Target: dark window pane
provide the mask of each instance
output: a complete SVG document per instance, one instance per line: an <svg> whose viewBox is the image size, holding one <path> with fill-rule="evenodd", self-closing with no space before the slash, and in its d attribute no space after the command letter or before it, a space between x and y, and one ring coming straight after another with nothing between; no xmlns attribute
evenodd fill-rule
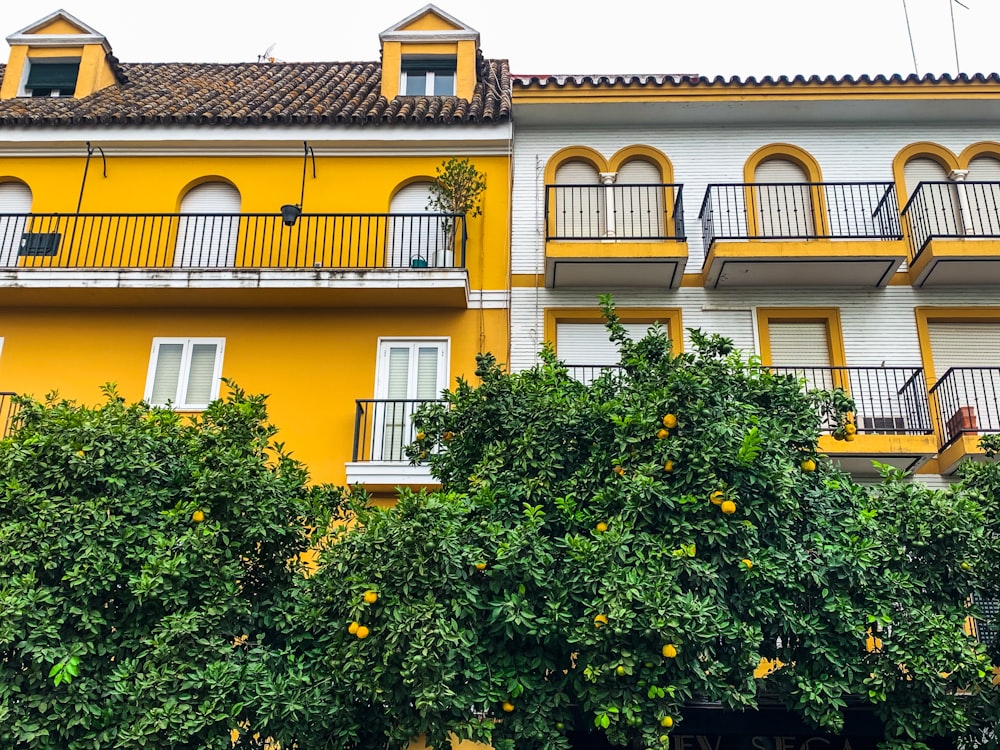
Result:
<svg viewBox="0 0 1000 750"><path fill-rule="evenodd" d="M25 88L32 90L37 89L58 90L62 93L68 90L71 94L75 90L79 68L79 62L75 61L68 63L51 63L31 62L28 77Z"/></svg>
<svg viewBox="0 0 1000 750"><path fill-rule="evenodd" d="M418 96L426 94L426 73L422 72L408 71L406 77L406 89L404 94L410 96Z"/></svg>

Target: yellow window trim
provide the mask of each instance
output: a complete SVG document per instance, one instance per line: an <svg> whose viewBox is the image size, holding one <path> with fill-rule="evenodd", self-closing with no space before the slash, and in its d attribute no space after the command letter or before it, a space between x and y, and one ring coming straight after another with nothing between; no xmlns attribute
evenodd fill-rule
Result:
<svg viewBox="0 0 1000 750"><path fill-rule="evenodd" d="M680 308L642 307L617 307L616 311L622 323L646 323L651 324L658 322L663 326L672 343L672 350L675 355L683 351L683 331ZM544 327L545 341L553 346L554 350L558 355L557 328L559 323L603 323L604 319L601 311L592 307L569 307L565 308L546 308L544 312Z"/></svg>
<svg viewBox="0 0 1000 750"><path fill-rule="evenodd" d="M757 308L756 312L759 336L760 355L762 364L771 366L770 327L771 321L793 322L823 322L826 326L831 367L846 367L846 359L843 346L843 339L839 308L805 308Z"/></svg>
<svg viewBox="0 0 1000 750"><path fill-rule="evenodd" d="M750 155L744 165L744 183L756 183L756 170L762 164L771 160L783 160L792 162L804 171L810 183L822 183L822 173L818 162L809 152L795 145L786 143L776 143L761 147ZM828 224L822 192L819 188L811 188L810 193L814 222L814 229L818 235L828 235ZM752 188L746 187L747 225L749 236L754 237L758 231L757 222L756 192Z"/></svg>
<svg viewBox="0 0 1000 750"><path fill-rule="evenodd" d="M1000 322L1000 307L996 306L988 307L916 307L915 312L917 332L923 367L927 384L929 388L933 387L937 380L933 362L933 356L929 333L929 323L953 323Z"/></svg>

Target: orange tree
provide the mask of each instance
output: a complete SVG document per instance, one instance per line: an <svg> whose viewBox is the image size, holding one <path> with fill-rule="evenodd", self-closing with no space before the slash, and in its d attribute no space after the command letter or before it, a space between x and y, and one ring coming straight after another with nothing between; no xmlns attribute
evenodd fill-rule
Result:
<svg viewBox="0 0 1000 750"><path fill-rule="evenodd" d="M422 734L433 747L447 747L452 736L491 742L495 748L568 748L570 730L602 731L614 745L661 748L682 725L690 701L711 701L738 712L775 699L816 727L837 733L849 703L869 704L886 725L887 746L918 748L926 738L980 733L998 713L993 664L983 645L964 632L969 597L996 583L997 554L991 501L972 491L932 491L884 467L885 481L869 491L817 452L821 409L851 432L850 403L843 394L803 394L802 383L742 359L725 339L692 331L693 353L676 354L659 329L637 342L629 340L609 301L604 301L609 333L621 350L621 365L588 384L577 382L549 352L533 370L507 375L488 354L479 358L478 387L460 381L445 405L422 410L411 458L427 461L442 486L439 492L403 494L389 510L357 499L343 508L346 522L324 553L299 619L309 631L314 673L296 680L293 702L313 708L293 731L306 748L401 747Z"/></svg>
<svg viewBox="0 0 1000 750"><path fill-rule="evenodd" d="M302 579L299 555L310 547L308 524L322 523L323 491L307 489L305 471L273 442L274 428L267 423L264 399L235 389L227 399L213 403L195 423L168 410L126 404L109 388L105 403L92 408L54 398L45 402L22 401L14 436L0 442L0 747L16 750L78 750L84 748L232 748L230 732L255 724L251 688L267 683L275 661L268 656L282 649L291 629L282 616ZM252 729L239 741L254 744Z"/></svg>

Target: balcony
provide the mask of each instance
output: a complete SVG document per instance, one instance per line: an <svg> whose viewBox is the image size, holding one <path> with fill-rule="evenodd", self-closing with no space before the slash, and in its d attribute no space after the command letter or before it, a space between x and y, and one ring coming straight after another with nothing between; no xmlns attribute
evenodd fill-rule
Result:
<svg viewBox="0 0 1000 750"><path fill-rule="evenodd" d="M545 283L548 288L678 288L684 273L688 252L684 226L682 186L670 184L619 184L615 185L547 185L545 204L546 228L545 264Z"/></svg>
<svg viewBox="0 0 1000 750"><path fill-rule="evenodd" d="M362 484L371 492L387 492L401 486L424 487L437 484L426 464L411 465L405 454L405 446L415 441L417 431L413 424L412 418L420 406L433 401L418 400L359 399L356 402L352 459L347 465L347 484Z"/></svg>
<svg viewBox="0 0 1000 750"><path fill-rule="evenodd" d="M468 277L465 267L466 217L452 214L303 214L289 226L276 214L29 214L0 216L0 280L5 304L22 304L24 294L34 290L59 288L68 303L99 290L141 290L146 304L153 303L157 290L210 290L212 301L231 305L249 290L255 290L252 304L267 304L269 295L286 300L290 294L298 305L355 306L359 305L467 307ZM136 294L119 292L117 300Z"/></svg>
<svg viewBox="0 0 1000 750"><path fill-rule="evenodd" d="M1000 283L1000 182L920 182L902 213L909 241L909 272L913 286L990 285Z"/></svg>
<svg viewBox="0 0 1000 750"><path fill-rule="evenodd" d="M708 185L700 212L705 257L702 269L706 288L725 288L763 286L839 286L884 287L906 257L894 186L891 182L860 183L749 183Z"/></svg>
<svg viewBox="0 0 1000 750"><path fill-rule="evenodd" d="M828 423L823 426L826 434L820 437L819 450L836 458L845 470L855 474L874 474L873 460L892 465L902 470L913 470L933 456L938 447L922 368L906 367L770 367L775 374L793 375L802 381L804 390L843 388L855 402L854 421L857 431L853 441L840 441L833 438L832 433L836 426Z"/></svg>
<svg viewBox="0 0 1000 750"><path fill-rule="evenodd" d="M962 459L967 457L982 456L983 451L979 446L980 434L1000 432L1000 367L956 367L946 371L930 390L930 394L937 429L940 439L939 467L942 474L953 473Z"/></svg>

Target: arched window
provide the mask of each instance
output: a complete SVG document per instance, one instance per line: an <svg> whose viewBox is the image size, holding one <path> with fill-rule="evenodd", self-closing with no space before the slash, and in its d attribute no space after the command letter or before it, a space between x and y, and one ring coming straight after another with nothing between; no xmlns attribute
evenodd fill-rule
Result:
<svg viewBox="0 0 1000 750"><path fill-rule="evenodd" d="M203 183L189 190L181 200L180 211L184 215L179 222L177 244L174 261L176 267L214 268L234 266L240 217L241 197L239 191L229 183L217 181Z"/></svg>
<svg viewBox="0 0 1000 750"><path fill-rule="evenodd" d="M398 268L424 268L428 267L449 268L454 267L454 255L452 247L448 240L451 233L447 231L453 223L445 217L430 213L429 206L431 182L414 182L397 191L390 202L389 245L385 262L387 267Z"/></svg>
<svg viewBox="0 0 1000 750"><path fill-rule="evenodd" d="M32 194L30 189L26 184L19 182L0 183L0 267L16 266L18 261L18 252L27 222L26 214L30 214L32 202Z"/></svg>
<svg viewBox="0 0 1000 750"><path fill-rule="evenodd" d="M789 159L771 158L757 164L753 173L756 195L757 236L769 238L792 237L806 238L816 236L813 204L808 184L798 183L809 183L809 176L801 166Z"/></svg>
<svg viewBox="0 0 1000 750"><path fill-rule="evenodd" d="M904 168L904 179L907 199L910 207L907 213L910 225L921 237L944 236L959 236L962 232L959 222L959 198L955 185L949 182L949 170L934 158L919 155L906 161Z"/></svg>
<svg viewBox="0 0 1000 750"><path fill-rule="evenodd" d="M617 188L614 193L615 235L620 238L663 237L665 221L663 179L658 166L644 159L633 159L622 164L617 173Z"/></svg>
<svg viewBox="0 0 1000 750"><path fill-rule="evenodd" d="M967 196L968 212L966 219L966 229L970 234L989 236L1000 235L1000 158L992 155L982 155L970 160L968 168L967 181L974 184L968 186Z"/></svg>
<svg viewBox="0 0 1000 750"><path fill-rule="evenodd" d="M602 188L599 172L591 163L580 159L575 159L564 162L558 166L555 175L555 237L562 239L591 239L605 236L608 230L605 192Z"/></svg>

